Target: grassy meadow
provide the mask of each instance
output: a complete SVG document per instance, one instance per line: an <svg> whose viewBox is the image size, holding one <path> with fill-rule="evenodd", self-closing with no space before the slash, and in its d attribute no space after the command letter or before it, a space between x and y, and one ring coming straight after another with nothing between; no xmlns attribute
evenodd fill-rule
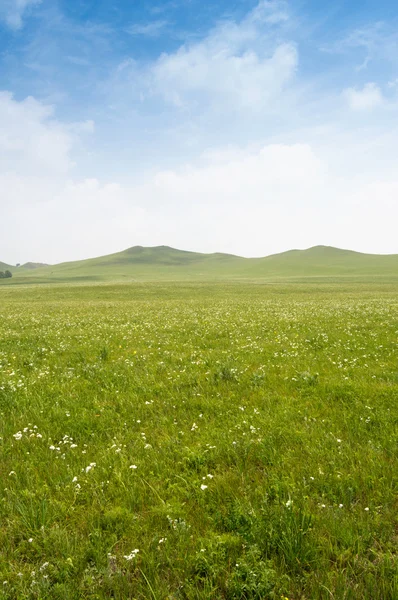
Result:
<svg viewBox="0 0 398 600"><path fill-rule="evenodd" d="M0 578L0 599L100 599L205 600L398 599L397 423L398 411L398 283L369 282L361 283L154 283L39 286L5 285L0 287L1 325L0 348Z"/></svg>

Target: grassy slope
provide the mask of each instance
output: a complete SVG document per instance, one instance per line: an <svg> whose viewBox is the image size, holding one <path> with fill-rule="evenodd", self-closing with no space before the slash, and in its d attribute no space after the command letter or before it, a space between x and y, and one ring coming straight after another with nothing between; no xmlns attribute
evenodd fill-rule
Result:
<svg viewBox="0 0 398 600"><path fill-rule="evenodd" d="M366 254L324 246L319 246L305 250L294 250L261 258L244 258L222 253L206 254L178 250L165 246L148 248L137 246L121 252L101 257L29 270L22 268L14 271L13 283L92 281L170 280L255 279L303 278L314 277L398 277L398 255L376 255Z"/></svg>

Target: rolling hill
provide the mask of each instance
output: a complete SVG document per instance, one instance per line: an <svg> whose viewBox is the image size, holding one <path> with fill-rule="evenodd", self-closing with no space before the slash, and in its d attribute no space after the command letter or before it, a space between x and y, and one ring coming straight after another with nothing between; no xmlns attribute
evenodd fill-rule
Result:
<svg viewBox="0 0 398 600"><path fill-rule="evenodd" d="M0 271L11 270L12 272L13 268L13 267L5 263L0 261Z"/></svg>
<svg viewBox="0 0 398 600"><path fill-rule="evenodd" d="M322 278L394 278L398 278L398 255L379 255L367 254L325 246L318 246L304 250L293 250L260 258L245 258L229 254L216 253L207 254L178 250L167 246L149 247L135 246L122 252L80 261L62 263L50 266L33 263L27 263L18 268L4 265L13 272L13 278L1 283L7 285L28 283L111 281L190 280L278 280L283 279L290 280Z"/></svg>

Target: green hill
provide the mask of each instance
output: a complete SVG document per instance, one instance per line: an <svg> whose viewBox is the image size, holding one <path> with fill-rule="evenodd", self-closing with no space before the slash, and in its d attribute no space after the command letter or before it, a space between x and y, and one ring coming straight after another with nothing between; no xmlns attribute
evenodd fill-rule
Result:
<svg viewBox="0 0 398 600"><path fill-rule="evenodd" d="M10 270L11 272L13 269L13 267L5 263L1 262L0 263L0 271Z"/></svg>
<svg viewBox="0 0 398 600"><path fill-rule="evenodd" d="M204 280L233 280L237 279L264 280L289 280L327 278L398 278L398 255L379 255L367 254L325 246L318 246L304 250L293 250L261 258L244 258L234 255L218 253L207 254L178 250L167 246L149 247L135 246L124 251L96 258L47 266L36 265L33 270L30 262L16 269L7 266L13 273L13 278L1 284L94 281Z"/></svg>

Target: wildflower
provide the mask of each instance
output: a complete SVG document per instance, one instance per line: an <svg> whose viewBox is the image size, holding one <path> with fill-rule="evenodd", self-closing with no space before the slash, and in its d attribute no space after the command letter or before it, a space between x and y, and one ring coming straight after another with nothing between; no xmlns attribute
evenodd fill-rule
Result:
<svg viewBox="0 0 398 600"><path fill-rule="evenodd" d="M207 485L203 484L201 486L201 490L203 491L207 489L208 487Z"/></svg>
<svg viewBox="0 0 398 600"><path fill-rule="evenodd" d="M14 471L10 471L9 476L16 475L16 472Z"/></svg>
<svg viewBox="0 0 398 600"><path fill-rule="evenodd" d="M340 503L339 506L339 508L343 508L343 504Z"/></svg>
<svg viewBox="0 0 398 600"><path fill-rule="evenodd" d="M17 440L20 440L23 436L22 432L18 432L14 434L13 433L13 437Z"/></svg>
<svg viewBox="0 0 398 600"><path fill-rule="evenodd" d="M32 543L33 542L33 538L29 538L28 541L30 543Z"/></svg>
<svg viewBox="0 0 398 600"><path fill-rule="evenodd" d="M290 508L292 504L293 503L291 499L290 499L286 502L285 506L288 508Z"/></svg>
<svg viewBox="0 0 398 600"><path fill-rule="evenodd" d="M369 507L366 507L364 510L368 512L369 511Z"/></svg>
<svg viewBox="0 0 398 600"><path fill-rule="evenodd" d="M124 558L128 561L130 561L136 558L136 556L139 552L139 549L135 549L134 551L133 549L129 555L124 555Z"/></svg>
<svg viewBox="0 0 398 600"><path fill-rule="evenodd" d="M132 469L137 469L137 466L133 464L132 466L131 464L129 468Z"/></svg>

